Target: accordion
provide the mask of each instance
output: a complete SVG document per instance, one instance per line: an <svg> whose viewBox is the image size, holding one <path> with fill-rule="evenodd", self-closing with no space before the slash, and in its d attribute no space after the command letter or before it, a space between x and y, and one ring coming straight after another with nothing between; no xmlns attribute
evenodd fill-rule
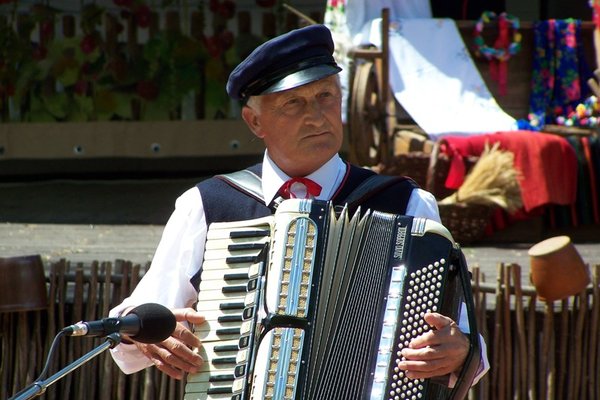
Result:
<svg viewBox="0 0 600 400"><path fill-rule="evenodd" d="M208 231L197 308L206 318L206 322L195 327L195 333L203 342L200 353L206 361L202 371L188 376L184 399L279 399L317 400L354 399L384 400L395 399L461 398L466 395L478 367L480 358L479 339L474 318L470 281L462 252L446 228L432 220L372 211L358 212L351 216L346 209L336 209L329 202L295 199L282 202L273 216L246 221L210 224ZM470 350L454 389L431 379L408 379L397 365L402 358L400 352L412 339L431 329L423 320L425 312L438 312L457 320L464 303L467 307L470 330Z"/></svg>

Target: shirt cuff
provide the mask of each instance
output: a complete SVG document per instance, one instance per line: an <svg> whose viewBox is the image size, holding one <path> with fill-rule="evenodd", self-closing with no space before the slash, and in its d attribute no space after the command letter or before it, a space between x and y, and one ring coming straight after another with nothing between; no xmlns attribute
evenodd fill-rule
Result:
<svg viewBox="0 0 600 400"><path fill-rule="evenodd" d="M138 348L133 344L128 344L122 343L110 350L110 354L117 365L125 374L131 374L142 370L153 365L150 359L140 352Z"/></svg>
<svg viewBox="0 0 600 400"><path fill-rule="evenodd" d="M480 333L479 338L481 351L480 356L479 366L476 374L471 385L472 386L478 383L481 378L485 375L490 368L489 361L487 355L487 347L484 338ZM451 389L455 386L458 380L458 374L453 371L450 375L448 385Z"/></svg>

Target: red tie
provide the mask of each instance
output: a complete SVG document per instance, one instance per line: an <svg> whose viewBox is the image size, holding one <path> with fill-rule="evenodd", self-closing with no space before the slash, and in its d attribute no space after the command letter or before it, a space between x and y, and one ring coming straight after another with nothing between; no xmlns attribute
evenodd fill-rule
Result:
<svg viewBox="0 0 600 400"><path fill-rule="evenodd" d="M304 198L308 199L316 197L320 194L322 189L320 185L310 179L302 177L297 177L289 180L284 183L279 190L279 193L284 199L297 198L297 194L304 193Z"/></svg>

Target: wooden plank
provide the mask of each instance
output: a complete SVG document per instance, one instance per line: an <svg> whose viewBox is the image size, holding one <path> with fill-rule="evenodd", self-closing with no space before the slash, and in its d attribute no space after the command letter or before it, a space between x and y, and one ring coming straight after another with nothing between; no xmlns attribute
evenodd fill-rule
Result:
<svg viewBox="0 0 600 400"><path fill-rule="evenodd" d="M0 160L0 165L4 160L23 159L61 159L112 158L127 157L138 158L191 157L214 157L260 155L264 150L264 144L252 134L242 120L198 121L106 122L62 123L0 123L0 145L5 150Z"/></svg>

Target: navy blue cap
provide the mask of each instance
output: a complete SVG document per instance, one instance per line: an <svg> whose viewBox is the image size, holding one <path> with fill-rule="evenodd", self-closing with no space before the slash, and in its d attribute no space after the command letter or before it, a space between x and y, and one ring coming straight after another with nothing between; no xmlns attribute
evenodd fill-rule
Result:
<svg viewBox="0 0 600 400"><path fill-rule="evenodd" d="M326 77L340 72L341 68L337 65L333 57L334 45L330 30L323 25L317 24L294 30L269 40L258 47L232 71L229 77L226 88L230 97L237 100L246 100L251 96L273 93L294 88Z"/></svg>

